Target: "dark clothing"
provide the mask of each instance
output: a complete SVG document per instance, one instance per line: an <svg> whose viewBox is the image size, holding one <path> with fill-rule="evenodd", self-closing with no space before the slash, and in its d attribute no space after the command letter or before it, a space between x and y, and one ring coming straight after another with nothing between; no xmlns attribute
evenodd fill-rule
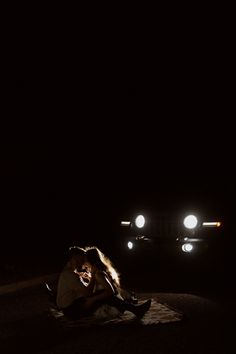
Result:
<svg viewBox="0 0 236 354"><path fill-rule="evenodd" d="M127 307L127 302L119 298L115 295L112 295L111 298L104 300L97 301L91 309L90 311L84 309L83 305L84 305L86 299L83 297L77 299L73 301L73 303L69 306L65 308L61 309L65 316L73 320L83 318L81 317L92 315L101 305L106 304L115 307L122 313L124 312L124 311ZM96 292L96 296L97 295L103 291L104 290L100 290Z"/></svg>
<svg viewBox="0 0 236 354"><path fill-rule="evenodd" d="M73 301L73 303L67 307L62 309L62 311L66 317L67 317L74 320L77 319L78 319L90 314L87 309L86 312L83 307L85 300L84 296L79 298Z"/></svg>

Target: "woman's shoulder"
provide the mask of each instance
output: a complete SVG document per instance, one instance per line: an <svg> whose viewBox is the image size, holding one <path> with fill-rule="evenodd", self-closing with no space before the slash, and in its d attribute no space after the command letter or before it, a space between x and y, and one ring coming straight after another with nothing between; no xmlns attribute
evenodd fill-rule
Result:
<svg viewBox="0 0 236 354"><path fill-rule="evenodd" d="M97 276L103 276L104 277L108 275L105 271L101 270L97 270L96 273Z"/></svg>
<svg viewBox="0 0 236 354"><path fill-rule="evenodd" d="M98 270L96 273L96 276L99 278L104 278L110 282L114 283L113 282L111 275L107 272L102 270Z"/></svg>
<svg viewBox="0 0 236 354"><path fill-rule="evenodd" d="M102 279L100 278L106 279L110 281L111 281L109 274L105 271L101 270L98 270L96 273L95 277L98 279L98 278Z"/></svg>

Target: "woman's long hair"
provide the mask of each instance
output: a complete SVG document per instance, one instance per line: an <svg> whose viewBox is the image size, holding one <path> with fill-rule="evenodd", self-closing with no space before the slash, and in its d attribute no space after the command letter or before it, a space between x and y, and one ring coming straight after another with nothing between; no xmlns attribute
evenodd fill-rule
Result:
<svg viewBox="0 0 236 354"><path fill-rule="evenodd" d="M116 269L114 267L110 259L104 254L95 246L90 246L92 247L87 247L85 248L87 260L91 265L95 265L99 270L104 271L109 275L114 283L114 284L118 289L120 286L120 276Z"/></svg>

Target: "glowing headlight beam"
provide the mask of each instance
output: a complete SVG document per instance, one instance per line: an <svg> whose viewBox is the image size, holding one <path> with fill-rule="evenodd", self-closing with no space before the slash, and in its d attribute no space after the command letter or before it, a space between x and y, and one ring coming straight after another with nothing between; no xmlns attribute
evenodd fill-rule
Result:
<svg viewBox="0 0 236 354"><path fill-rule="evenodd" d="M185 227L189 229L193 229L197 226L198 220L196 216L194 215L189 215L186 217L185 218L183 222Z"/></svg>
<svg viewBox="0 0 236 354"><path fill-rule="evenodd" d="M193 245L190 243L184 243L182 246L183 253L184 252L191 252L193 249Z"/></svg>
<svg viewBox="0 0 236 354"><path fill-rule="evenodd" d="M143 227L145 223L145 219L143 215L138 215L135 220L135 224L138 228L142 228Z"/></svg>
<svg viewBox="0 0 236 354"><path fill-rule="evenodd" d="M127 244L127 246L130 250L133 249L133 245L134 247L133 242L129 241Z"/></svg>
<svg viewBox="0 0 236 354"><path fill-rule="evenodd" d="M218 222L204 222L203 221L202 226L213 227L220 227L221 226L221 222L217 221Z"/></svg>
<svg viewBox="0 0 236 354"><path fill-rule="evenodd" d="M121 221L121 225L124 226L128 226L132 223L129 221Z"/></svg>

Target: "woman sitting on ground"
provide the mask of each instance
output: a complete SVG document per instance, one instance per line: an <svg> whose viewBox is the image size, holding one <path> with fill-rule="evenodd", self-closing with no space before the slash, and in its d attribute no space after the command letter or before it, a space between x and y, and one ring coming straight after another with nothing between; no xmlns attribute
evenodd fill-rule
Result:
<svg viewBox="0 0 236 354"><path fill-rule="evenodd" d="M124 300L121 294L120 279L119 274L114 267L110 259L106 256L95 246L91 247L85 247L86 255L87 265L90 270L94 275L95 281L94 293L99 294L101 293L106 294L106 303L101 302L102 307L98 308L98 303L97 305L98 311L102 318L102 312L104 311L107 316L115 317L127 310L131 312L140 318L147 312L151 304L151 300L147 300L145 303L139 304L133 304Z"/></svg>

